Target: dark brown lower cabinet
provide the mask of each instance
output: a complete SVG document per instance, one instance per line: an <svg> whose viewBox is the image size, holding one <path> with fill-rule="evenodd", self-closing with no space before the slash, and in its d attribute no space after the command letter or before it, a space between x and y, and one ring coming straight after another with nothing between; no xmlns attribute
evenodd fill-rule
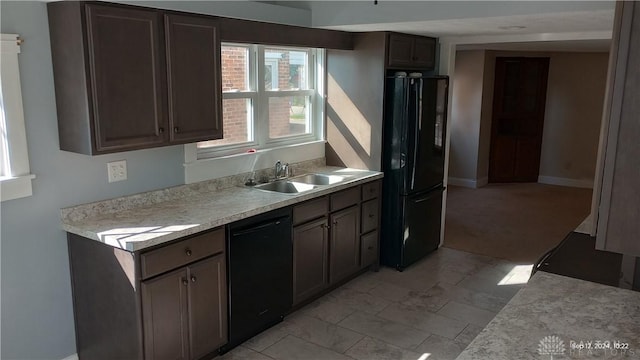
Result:
<svg viewBox="0 0 640 360"><path fill-rule="evenodd" d="M319 219L293 228L293 303L297 304L326 288L328 284L329 232L328 234L328 224L326 216Z"/></svg>
<svg viewBox="0 0 640 360"><path fill-rule="evenodd" d="M338 282L355 273L360 269L360 255L359 206L356 205L340 211L330 214L330 221L331 238L330 247L330 264L329 279L331 284Z"/></svg>
<svg viewBox="0 0 640 360"><path fill-rule="evenodd" d="M226 342L226 289L225 285L226 277L224 255L221 254L142 282L142 296L146 359L199 359L215 350Z"/></svg>
<svg viewBox="0 0 640 360"><path fill-rule="evenodd" d="M80 359L205 359L213 357L219 347L227 343L227 287L224 227L182 238L169 244L138 252L131 252L73 234L68 235L69 254L73 295L77 353Z"/></svg>

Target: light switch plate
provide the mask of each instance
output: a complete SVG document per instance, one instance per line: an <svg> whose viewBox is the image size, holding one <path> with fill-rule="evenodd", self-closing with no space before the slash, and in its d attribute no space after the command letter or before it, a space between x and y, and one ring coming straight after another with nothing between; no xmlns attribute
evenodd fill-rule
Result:
<svg viewBox="0 0 640 360"><path fill-rule="evenodd" d="M127 179L127 167L126 160L116 161L107 163L108 173L108 181L109 183L113 182L122 181Z"/></svg>

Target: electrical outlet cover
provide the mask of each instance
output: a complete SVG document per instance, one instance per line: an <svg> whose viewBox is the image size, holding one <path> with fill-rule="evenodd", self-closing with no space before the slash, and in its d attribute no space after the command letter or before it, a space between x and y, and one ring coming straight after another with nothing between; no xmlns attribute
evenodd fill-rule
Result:
<svg viewBox="0 0 640 360"><path fill-rule="evenodd" d="M116 161L107 163L108 173L108 182L113 182L122 181L127 179L127 169L126 160Z"/></svg>

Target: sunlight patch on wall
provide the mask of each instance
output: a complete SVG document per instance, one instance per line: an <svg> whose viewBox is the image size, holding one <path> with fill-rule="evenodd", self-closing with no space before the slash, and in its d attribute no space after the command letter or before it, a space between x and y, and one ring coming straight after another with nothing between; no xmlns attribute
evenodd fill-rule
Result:
<svg viewBox="0 0 640 360"><path fill-rule="evenodd" d="M372 131L370 123L354 104L350 98L330 74L328 74L328 87L332 96L328 98L328 105L336 112L338 119L331 120L342 121L352 135L367 155L371 156L371 137Z"/></svg>

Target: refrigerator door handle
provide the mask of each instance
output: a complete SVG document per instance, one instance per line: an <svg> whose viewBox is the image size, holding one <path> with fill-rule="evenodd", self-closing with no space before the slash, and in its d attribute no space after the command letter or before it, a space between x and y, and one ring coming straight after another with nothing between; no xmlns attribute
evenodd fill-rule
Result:
<svg viewBox="0 0 640 360"><path fill-rule="evenodd" d="M421 101L422 79L418 79L419 81L413 83L414 86L416 86L416 90L414 94L415 98L411 100L415 101L414 107L415 105L414 111L416 111L418 118L418 128L414 133L413 159L412 168L411 187L412 191L415 187L415 180L419 143L421 127L422 117L422 105Z"/></svg>

